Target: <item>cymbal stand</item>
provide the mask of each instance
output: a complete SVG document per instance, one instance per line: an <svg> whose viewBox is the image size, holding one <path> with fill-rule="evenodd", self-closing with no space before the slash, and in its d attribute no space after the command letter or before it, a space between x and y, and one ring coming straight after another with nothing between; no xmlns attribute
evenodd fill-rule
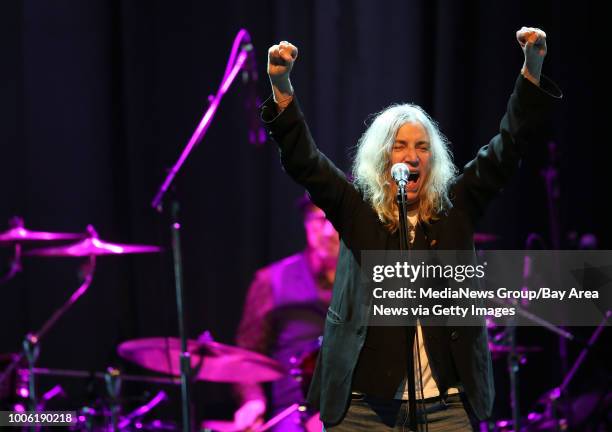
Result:
<svg viewBox="0 0 612 432"><path fill-rule="evenodd" d="M21 243L15 243L14 248L14 253L12 258L11 258L9 270L7 274L0 277L0 285L4 284L13 279L16 275L22 271L21 256Z"/></svg>
<svg viewBox="0 0 612 432"><path fill-rule="evenodd" d="M548 166L541 170L541 175L544 180L546 191L551 243L553 249L558 250L561 246L561 221L559 208L560 190L559 183L560 183L558 166L559 152L557 142L551 141L548 144L548 149L549 161ZM568 347L566 338L560 337L558 340L561 375L567 375L569 370L568 357ZM564 402L570 423L572 419L571 405L565 388L563 392L560 396L561 401Z"/></svg>
<svg viewBox="0 0 612 432"><path fill-rule="evenodd" d="M151 203L152 207L161 213L163 209L163 200L166 193L172 184L176 176L196 145L201 142L209 127L216 111L223 97L235 79L239 71L245 67L249 57L254 55L250 36L246 29L241 29L234 40L231 52L222 81L215 95L211 97L209 106L175 164L171 168ZM181 377L182 416L183 420L182 432L189 432L194 429L191 402L191 383L192 375L190 361L190 354L187 348L187 338L185 332L185 323L182 260L180 242L180 229L181 225L178 216L179 205L177 200L174 200L171 207L171 229L176 298L179 334L181 342L181 353L180 357Z"/></svg>
<svg viewBox="0 0 612 432"><path fill-rule="evenodd" d="M21 254L21 244L17 241L14 245L14 253L12 259L11 257L9 272L1 277L0 278L0 285L4 284L13 279L16 275L22 271ZM10 227L13 228L23 227L24 223L23 218L16 216L10 219L9 224Z"/></svg>
<svg viewBox="0 0 612 432"><path fill-rule="evenodd" d="M520 407L518 381L518 374L520 366L520 356L516 349L516 320L519 315L540 326L545 328L559 336L559 339L565 340L574 340L574 335L566 330L551 323L524 309L518 301L514 300L512 303L516 310L517 316L510 319L503 333L504 337L510 348L508 359L508 369L510 384L510 397L514 430L519 431L521 418L520 415ZM527 282L530 276L531 268L531 262L528 255L525 255L523 274L523 286L520 290L528 290ZM532 233L527 237L525 249L529 250L533 241L542 239L536 234ZM507 303L497 300L492 300L496 303L504 305Z"/></svg>
<svg viewBox="0 0 612 432"><path fill-rule="evenodd" d="M168 399L167 395L162 389L150 401L136 409L122 418L118 425L119 429L117 430L123 430L135 419L144 416L160 403Z"/></svg>
<svg viewBox="0 0 612 432"><path fill-rule="evenodd" d="M110 409L111 423L110 428L111 432L116 432L120 430L118 426L119 422L119 414L120 406L118 401L120 393L122 380L121 379L120 371L114 368L109 367L104 376L104 380L106 385L106 389L110 399Z"/></svg>
<svg viewBox="0 0 612 432"><path fill-rule="evenodd" d="M263 432L268 430L290 415L294 412L300 410L300 405L297 403L295 403L285 409L262 425L256 428L255 427L255 432Z"/></svg>
<svg viewBox="0 0 612 432"><path fill-rule="evenodd" d="M569 371L563 379L561 384L548 392L546 397L547 403L546 414L551 417L556 416L556 405L567 389L571 381L584 361L591 348L596 342L605 327L607 322L612 316L612 309L605 312L604 317L598 326L594 331L588 341L583 348ZM557 429L560 422L556 421Z"/></svg>
<svg viewBox="0 0 612 432"><path fill-rule="evenodd" d="M28 333L24 339L23 344L23 350L7 367L0 376L0 383L4 382L21 361L25 358L28 365L29 377L29 392L28 396L29 404L29 411L37 411L36 383L35 364L40 352L40 342L53 326L88 289L92 282L95 269L96 260L95 256L90 256L83 282L64 304L55 311L51 316L43 325L38 332ZM29 430L33 431L37 429L33 427Z"/></svg>
<svg viewBox="0 0 612 432"><path fill-rule="evenodd" d="M510 399L514 431L520 431L520 410L518 373L520 366L520 359L516 349L516 317L511 317L505 331L506 339L509 343L510 349L507 359L507 363L510 385ZM528 290L528 281L531 269L531 261L527 254L524 258L523 274L523 285L521 288L522 291ZM525 248L529 250L532 241L534 237L528 235ZM513 301L515 308L520 303L516 300Z"/></svg>

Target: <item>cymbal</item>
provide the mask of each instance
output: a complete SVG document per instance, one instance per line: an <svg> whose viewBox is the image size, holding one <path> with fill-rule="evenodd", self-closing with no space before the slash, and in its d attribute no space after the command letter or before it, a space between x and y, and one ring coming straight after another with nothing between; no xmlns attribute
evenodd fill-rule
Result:
<svg viewBox="0 0 612 432"><path fill-rule="evenodd" d="M17 243L43 241L52 241L69 240L82 238L86 235L82 233L69 233L55 232L35 231L29 230L24 227L23 219L16 217L10 221L11 228L4 232L0 233L0 244L7 243Z"/></svg>
<svg viewBox="0 0 612 432"><path fill-rule="evenodd" d="M82 257L106 255L134 254L145 253L154 253L162 251L160 247L147 245L128 244L110 243L99 239L93 227L88 226L89 236L81 241L76 243L62 246L34 249L26 252L25 255L40 256L65 257Z"/></svg>
<svg viewBox="0 0 612 432"><path fill-rule="evenodd" d="M489 233L485 233L477 232L473 234L474 242L479 244L484 243L492 242L498 240L500 237L497 235Z"/></svg>
<svg viewBox="0 0 612 432"><path fill-rule="evenodd" d="M244 349L211 341L202 341L188 340L188 350L191 355L191 365L194 370L199 367L196 379L206 381L251 383L271 381L278 379L286 374L285 368L278 362L261 354ZM180 339L171 337L158 337L132 340L124 342L118 346L118 352L121 357L137 364L147 369L176 376L180 376Z"/></svg>

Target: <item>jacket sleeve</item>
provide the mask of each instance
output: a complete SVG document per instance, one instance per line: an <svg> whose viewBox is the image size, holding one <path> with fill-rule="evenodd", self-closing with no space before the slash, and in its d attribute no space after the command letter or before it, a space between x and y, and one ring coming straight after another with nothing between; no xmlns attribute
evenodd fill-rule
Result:
<svg viewBox="0 0 612 432"><path fill-rule="evenodd" d="M500 123L499 133L491 139L489 143L481 148L474 159L467 163L457 181L456 186L453 191L455 195L455 205L464 206L474 221L481 217L489 203L503 188L519 166L521 158L525 153L530 142L537 131L543 125L555 103L561 99L562 95L557 85L545 76L541 77L540 87L535 85L521 75L517 79L514 89L507 104L507 110Z"/></svg>
<svg viewBox="0 0 612 432"><path fill-rule="evenodd" d="M364 203L359 193L343 172L336 167L326 156L319 151L312 137L301 110L296 96L289 106L278 115L271 96L262 106L261 117L269 134L279 146L281 161L284 169L293 180L304 187L309 193L314 204L323 210L341 236L345 237L351 226L354 214L362 207Z"/></svg>

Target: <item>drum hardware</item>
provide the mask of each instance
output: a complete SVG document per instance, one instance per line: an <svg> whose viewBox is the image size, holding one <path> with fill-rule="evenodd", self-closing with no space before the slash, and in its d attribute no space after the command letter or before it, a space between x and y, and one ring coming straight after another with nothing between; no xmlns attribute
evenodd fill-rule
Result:
<svg viewBox="0 0 612 432"><path fill-rule="evenodd" d="M189 357L191 362L192 380L200 380L231 383L252 383L273 381L285 375L287 371L279 362L261 354L238 347L222 344L213 340L209 332L206 332L196 340L188 340L187 344ZM119 356L140 366L150 370L175 376L180 376L181 341L177 338L171 337L158 337L132 340L121 343L117 349ZM232 421L216 420L205 420L201 426L204 430L231 431L238 431L237 427ZM300 404L294 404L280 413L256 430L262 432L270 428L295 411L300 409ZM173 378L174 382L181 382Z"/></svg>
<svg viewBox="0 0 612 432"><path fill-rule="evenodd" d="M167 394L163 391L159 391L150 401L128 414L122 418L118 425L120 431L125 428L132 422L136 419L144 416L159 404L164 401L168 399ZM136 428L138 429L138 425L136 424Z"/></svg>
<svg viewBox="0 0 612 432"><path fill-rule="evenodd" d="M290 365L288 374L297 381L302 383L302 386L310 384L315 362L321 343L322 338L318 338L316 342L312 344L312 348L299 355L292 356L289 361ZM279 413L262 425L254 429L255 432L263 432L271 428L290 415L295 412L306 413L307 408L305 403L294 403ZM204 420L201 424L202 431L235 432L240 430L233 421L221 420ZM258 357L262 355L255 353L249 353L247 350L248 355L243 354L244 350L239 348L223 346L219 344L223 351L231 358L239 353L249 359L249 361L254 361L250 357L254 354ZM314 424L313 418L318 416L318 414L309 418L306 424ZM244 377L238 376L236 382L245 382ZM284 368L278 362L275 368L281 367L284 372ZM274 373L275 379L279 378L283 375L277 375ZM261 383L263 377L260 372L259 377ZM315 419L319 426L321 421ZM266 361L271 361L276 362L270 359ZM308 432L312 429L307 428ZM251 369L250 366L245 369ZM321 430L320 426L317 430ZM204 363L206 366L206 359Z"/></svg>
<svg viewBox="0 0 612 432"><path fill-rule="evenodd" d="M256 428L254 432L263 432L269 429L274 426L294 412L297 411L303 411L302 407L299 404L295 403L285 409L268 421L262 425L260 427Z"/></svg>
<svg viewBox="0 0 612 432"><path fill-rule="evenodd" d="M572 366L563 379L560 385L545 393L539 400L545 404L547 418L556 421L563 420L556 418L557 407L560 399L566 391L569 385L588 354L590 349L594 346L605 327L607 322L612 316L612 311L608 309L599 325L594 331L589 339L583 348ZM566 404L566 420L572 425L573 415L571 404Z"/></svg>
<svg viewBox="0 0 612 432"><path fill-rule="evenodd" d="M608 405L612 402L612 394L604 392L598 394L583 396L570 400L568 404L560 404L559 401L588 354L595 344L605 327L607 322L612 316L612 311L608 310L600 323L584 346L568 373L564 377L560 385L543 394L537 401L544 407L542 412L531 411L526 417L521 417L517 423L514 419L502 419L492 423L486 422L481 423L482 430L501 432L510 432L516 430L515 425L526 431L552 431L575 430L579 426L575 420L576 414L575 407L582 398L598 398ZM490 342L490 347L493 354L498 353L504 354L510 352L510 348L506 345L500 345ZM524 353L540 351L541 347L527 347L515 346L515 352ZM503 331L492 339L498 341L505 336ZM572 334L571 340L577 340ZM555 333L560 335L564 330ZM596 404L592 403L585 404L591 406Z"/></svg>
<svg viewBox="0 0 612 432"><path fill-rule="evenodd" d="M24 255L33 256L62 257L93 257L109 255L140 254L143 253L157 253L162 251L161 247L147 245L125 244L107 242L99 238L98 234L92 225L88 225L87 230L88 236L81 241L73 244L55 247L50 247L30 250Z"/></svg>
<svg viewBox="0 0 612 432"><path fill-rule="evenodd" d="M145 415L162 402L168 399L165 391L159 391L152 399L125 416L120 416L120 410L118 410L116 415L117 421L113 418L112 408L102 403L99 407L87 406L81 408L77 415L78 420L76 425L72 427L72 430L79 430L101 432L127 431L142 430L176 430L176 424L169 422L164 422L158 419L147 422L142 420Z"/></svg>
<svg viewBox="0 0 612 432"><path fill-rule="evenodd" d="M499 299L492 299L495 304L506 305L511 304L515 309L517 316L510 317L503 332L496 336L505 340L505 344L507 357L507 367L510 384L510 400L512 412L512 424L517 430L521 429L521 421L518 382L518 373L521 365L527 361L524 355L520 350L528 347L519 347L516 343L516 320L519 316L523 317L540 326L556 334L562 339L573 340L575 336L564 329L553 324L528 311L516 299L508 303ZM527 280L529 276L530 267L527 255L525 261L526 264L523 270L523 276L525 285L523 289L527 289ZM529 236L526 249L528 250L531 238ZM532 349L537 349L537 347L532 347Z"/></svg>
<svg viewBox="0 0 612 432"><path fill-rule="evenodd" d="M10 410L18 412L25 412L28 404L29 394L29 369L14 369L0 389L0 400L2 404L0 409L5 410ZM37 406L37 410L44 410L47 402L58 396L66 396L63 388L59 385L55 385L44 393L41 397ZM19 354L2 354L0 357L0 362L2 366L11 364Z"/></svg>
<svg viewBox="0 0 612 432"><path fill-rule="evenodd" d="M110 424L113 432L120 429L118 427L120 406L118 401L121 388L121 379L119 370L112 368L108 368L104 376L104 380L109 398L110 402Z"/></svg>
<svg viewBox="0 0 612 432"><path fill-rule="evenodd" d="M502 332L496 336L497 340L504 339L504 344L489 343L489 347L493 356L499 358L500 354L506 355L508 373L510 380L510 398L513 415L511 420L501 420L503 426L497 425L500 432L505 430L505 426L509 426L514 430L521 430L521 418L519 410L518 374L520 366L526 363L527 359L525 355L529 352L536 352L541 351L541 347L527 347L517 345L515 333L516 327L512 320ZM575 338L572 334L563 329L556 326L525 310L515 301L513 306L518 314L559 335L571 339ZM481 428L488 430L488 422L481 422ZM499 303L507 304L504 301Z"/></svg>
<svg viewBox="0 0 612 432"><path fill-rule="evenodd" d="M85 234L35 231L25 229L23 218L16 216L9 220L9 230L0 233L0 245L13 245L14 249L13 255L10 261L9 270L7 274L0 277L0 285L5 283L12 279L23 270L21 259L22 257L22 244L29 243L59 241L82 238Z"/></svg>
<svg viewBox="0 0 612 432"><path fill-rule="evenodd" d="M212 431L217 432L237 432L241 431L233 421L219 420L204 420L201 424L201 432L208 432ZM265 423L258 427L253 429L253 432L263 432L268 430L293 413L297 411L301 411L302 407L298 403L294 403L276 415Z"/></svg>
<svg viewBox="0 0 612 432"><path fill-rule="evenodd" d="M47 402L58 396L66 396L64 389L60 385L56 385L44 393L41 397L37 407L37 411L44 411ZM16 412L26 412L26 404L22 403L20 399L10 407L10 408ZM21 387L17 389L17 396L23 400L27 400L28 396L28 387Z"/></svg>
<svg viewBox="0 0 612 432"><path fill-rule="evenodd" d="M23 343L23 350L15 358L12 363L8 365L0 376L0 383L4 382L21 361L25 359L28 365L29 377L28 397L29 403L29 410L35 411L37 407L36 386L36 381L34 371L34 366L40 351L39 342L53 326L66 312L88 289L93 279L93 275L95 268L95 257L90 257L90 264L88 272L85 276L84 280L79 287L63 305L59 307L43 325L38 332L26 334Z"/></svg>
<svg viewBox="0 0 612 432"><path fill-rule="evenodd" d="M63 233L55 232L33 231L25 228L23 218L19 217L13 217L9 222L10 229L4 232L0 233L0 244L15 244L41 242L59 241L79 239L86 235L82 233Z"/></svg>
<svg viewBox="0 0 612 432"><path fill-rule="evenodd" d="M104 380L107 372L94 372L78 370L59 369L39 368L34 368L34 373L38 375L55 376L62 377L83 378L87 379L92 377ZM121 381L129 381L156 384L168 384L175 385L180 384L180 380L172 377L162 377L139 375L131 375L121 374L120 377ZM25 372L29 372L26 369Z"/></svg>
<svg viewBox="0 0 612 432"><path fill-rule="evenodd" d="M308 413L308 405L306 401L306 397L313 377L317 359L323 342L323 337L321 336L311 343L309 347L298 355L291 356L290 361L291 367L290 374L296 381L300 383L303 397L303 401L299 406L299 411L301 412L302 422L306 431L311 432L322 430L322 424L319 418L319 413Z"/></svg>
<svg viewBox="0 0 612 432"><path fill-rule="evenodd" d="M156 193L151 203L152 207L161 214L163 207L163 200L174 179L189 156L194 147L203 139L214 117L216 111L223 97L236 77L239 71L248 65L247 61L249 57L254 63L253 48L250 35L246 29L241 29L235 37L230 55L223 78L216 94L210 98L210 104L184 149L174 165L168 172L163 182ZM190 432L194 425L191 406L190 371L191 362L189 358L188 345L185 327L182 256L180 242L179 202L175 195L171 205L170 226L174 267L177 314L180 346L180 366L182 386L181 396L183 424L182 428L183 432Z"/></svg>
<svg viewBox="0 0 612 432"><path fill-rule="evenodd" d="M126 431L134 429L141 430L177 430L175 425L158 420L154 420L148 423L143 423L140 419L150 412L155 407L167 399L167 395L164 391L160 391L146 403L124 416L121 415L121 405L130 399L120 398L121 389L123 381L141 382L155 384L180 384L179 380L172 378L135 375L123 375L118 369L110 368L103 372L94 372L74 370L34 368L34 374L39 375L61 377L82 378L89 379L93 377L104 381L108 397L92 405L88 405L79 409L77 415L77 424L71 429L100 432L119 431ZM61 386L57 385L42 396L42 400L47 401L63 393ZM28 380L29 370L23 369L18 371L18 375L23 376L23 380ZM25 387L21 387L26 391L24 395L27 399L27 382ZM39 404L39 409L43 409L45 405ZM22 406L22 411L26 408Z"/></svg>
<svg viewBox="0 0 612 432"><path fill-rule="evenodd" d="M87 228L88 236L79 243L68 245L30 250L24 255L59 257L89 257L88 264L84 267L83 280L81 284L63 305L56 309L38 331L26 335L23 342L23 349L4 370L0 376L0 387L5 382L21 362L26 359L29 374L28 399L29 410L36 411L38 404L36 392L36 375L33 370L40 352L40 341L51 329L54 325L88 289L92 282L95 269L97 256L108 255L143 253L159 252L161 248L154 246L118 244L110 243L100 240L93 226L89 225ZM15 237L28 238L32 241L37 240L55 240L71 238L76 234L52 233L35 233L25 230L23 226L14 228L1 238L7 241L15 241Z"/></svg>
<svg viewBox="0 0 612 432"><path fill-rule="evenodd" d="M273 381L285 375L287 370L278 362L261 354L241 348L223 344L211 340L201 339L199 340L188 340L188 353L191 360L190 368L194 371L192 379L228 383L252 383ZM121 343L118 348L119 356L140 366L150 370L175 376L181 376L180 365L181 344L179 338L167 337L159 337L132 340Z"/></svg>

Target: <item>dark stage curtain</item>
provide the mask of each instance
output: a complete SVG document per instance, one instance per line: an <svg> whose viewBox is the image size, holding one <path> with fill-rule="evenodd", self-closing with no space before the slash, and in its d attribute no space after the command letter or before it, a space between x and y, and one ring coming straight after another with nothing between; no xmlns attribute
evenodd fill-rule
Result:
<svg viewBox="0 0 612 432"><path fill-rule="evenodd" d="M166 249L162 255L100 257L93 285L43 342L40 366L100 371L111 364L131 369L116 354L117 344L131 338L177 335L168 214L158 215L149 204L168 167L172 165L207 107L208 96L217 90L235 33L243 26L251 32L258 62L258 94L263 101L270 93L265 71L267 47L284 39L299 45L300 53L292 79L319 147L345 171L350 167L352 151L370 115L397 101L420 103L436 120L451 141L457 165L462 167L495 132L523 60L514 33L523 25L542 27L548 34L549 51L543 72L559 84L566 94L547 139L534 144L521 172L491 209L479 230L502 236L491 248L523 248L527 234L535 231L550 239L544 183L540 172L548 163L548 139L556 142L559 153L562 240L571 231L596 233L603 247L610 247L610 233L601 198L610 192L597 178L597 140L594 129L586 126L594 117L594 46L576 35L576 28L589 29L595 6L551 1L460 2L456 1L182 1L56 0L1 3L2 65L0 69L1 167L0 231L11 215L21 215L30 229L79 232L92 223L103 239L116 242L159 244ZM208 135L192 155L175 184L181 207L188 335L194 338L206 329L220 342L232 343L246 289L255 269L304 247L303 227L293 203L303 191L282 172L274 143L252 146L247 139L246 89L237 81L221 104ZM0 288L0 352L18 351L25 332L38 328L78 285L79 259L26 259L22 275ZM200 384L197 391L199 418L229 415L233 404L228 385ZM66 405L76 407L102 389L73 380L64 384L70 390ZM542 391L559 380L557 368L542 366ZM10 249L2 248L2 271L6 271ZM53 381L45 378L40 385L49 387Z"/></svg>

